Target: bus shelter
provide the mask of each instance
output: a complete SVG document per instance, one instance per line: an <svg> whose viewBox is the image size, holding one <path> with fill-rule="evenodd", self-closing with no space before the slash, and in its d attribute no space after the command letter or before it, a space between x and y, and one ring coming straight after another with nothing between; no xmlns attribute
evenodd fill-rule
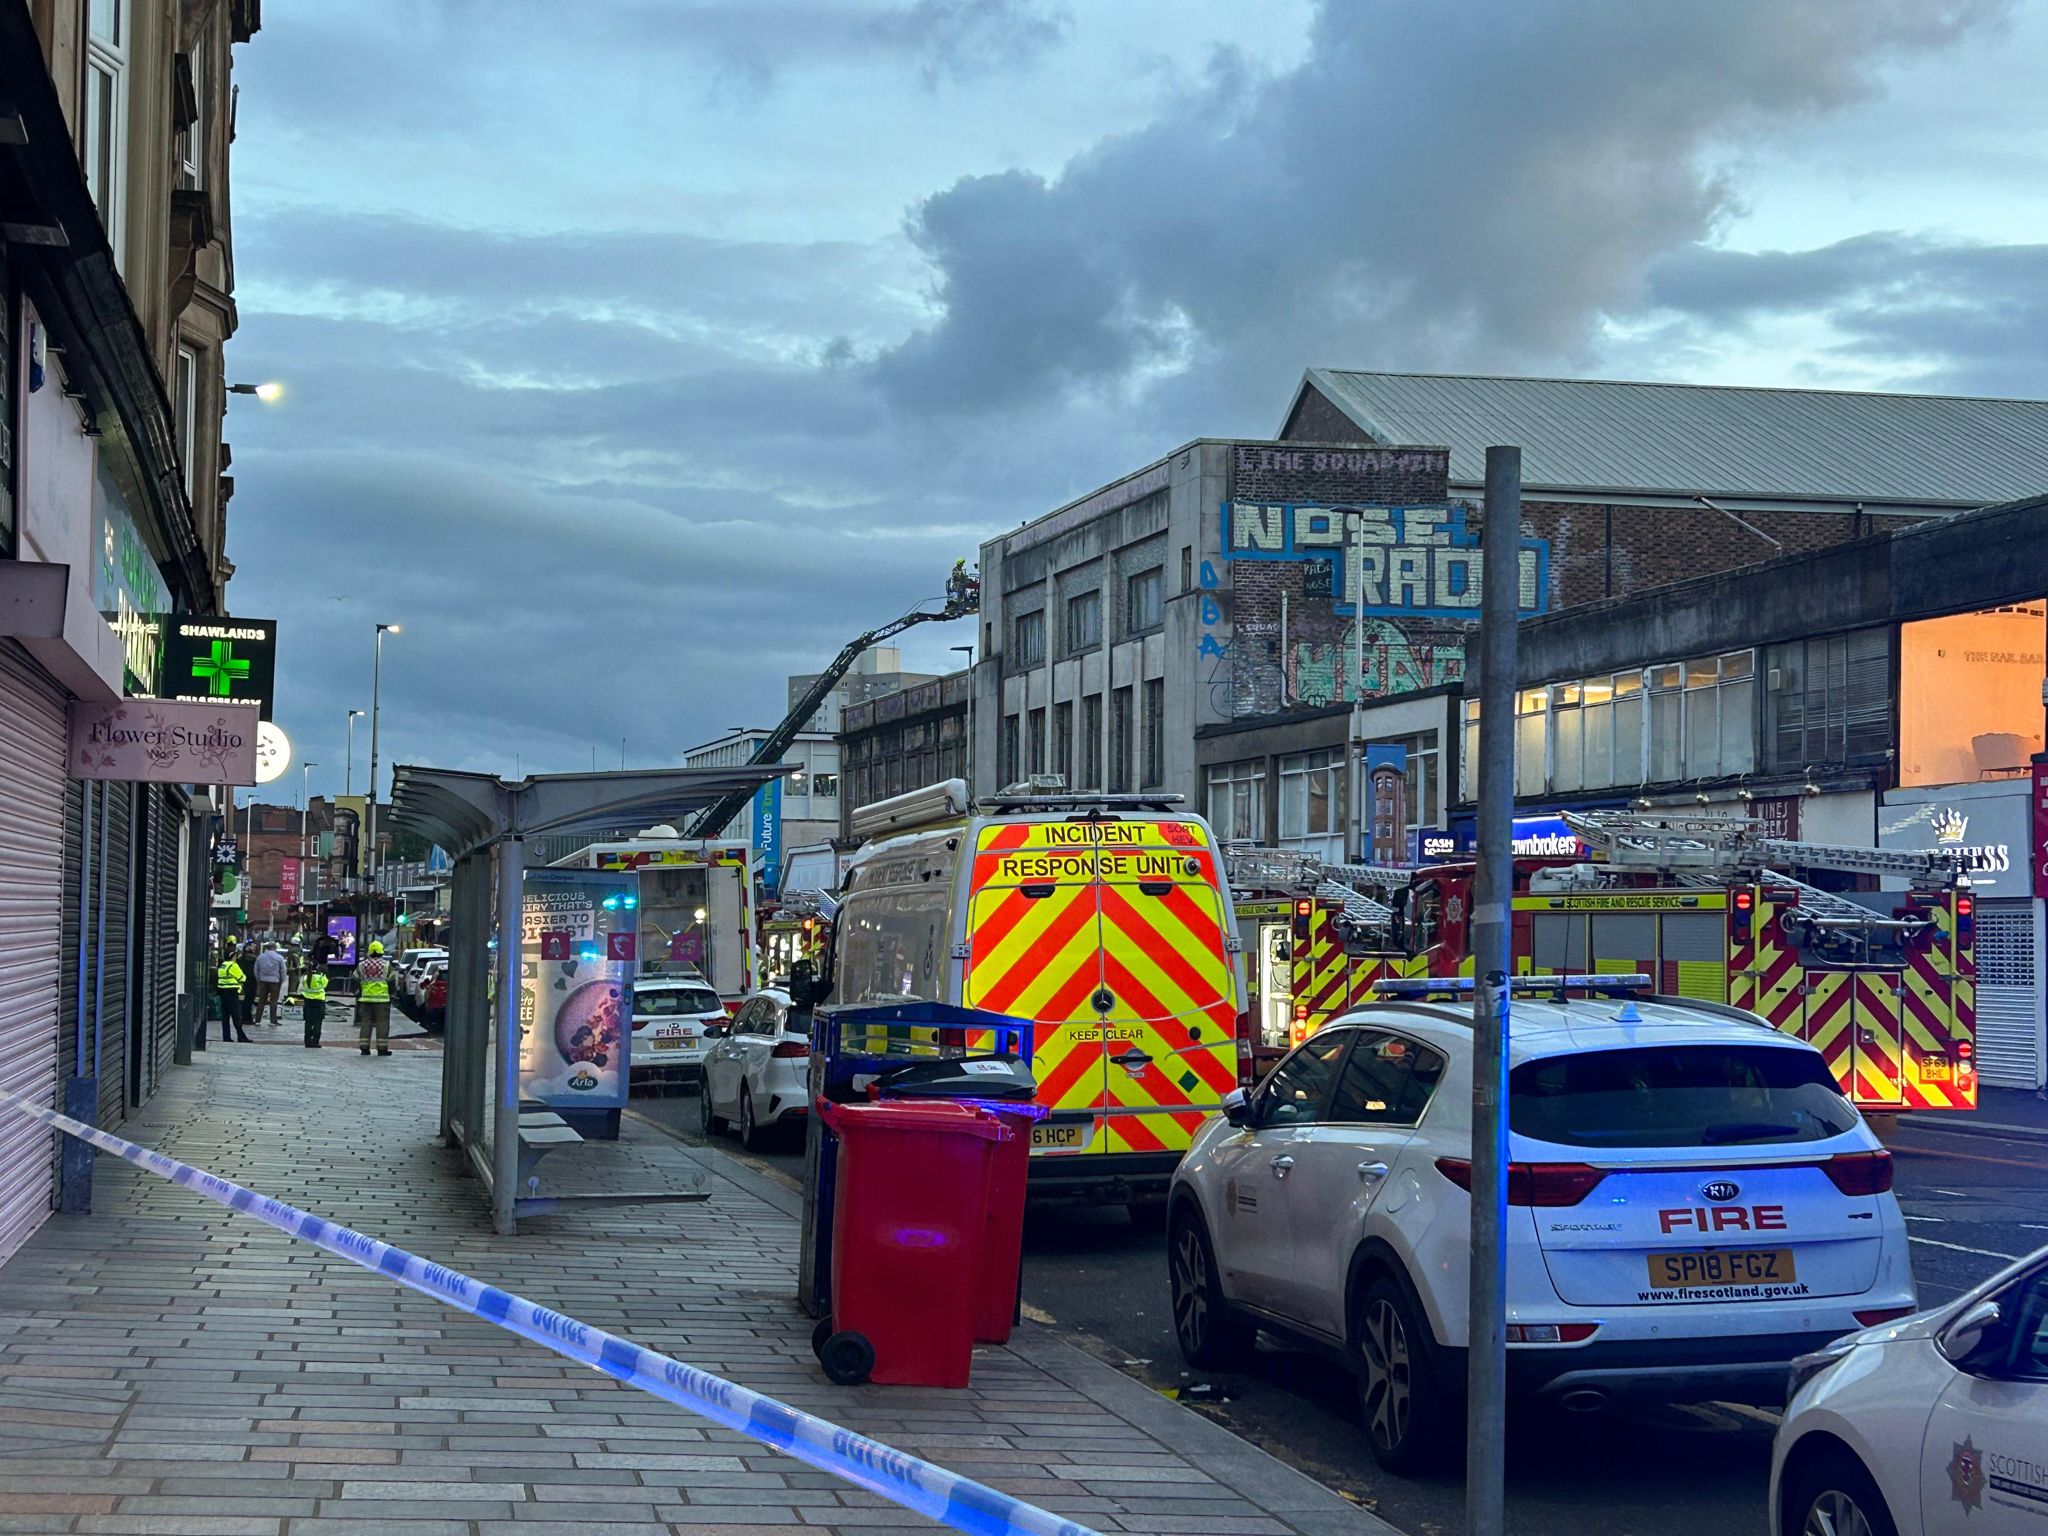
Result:
<svg viewBox="0 0 2048 1536"><path fill-rule="evenodd" d="M440 1136L459 1151L490 1192L495 1230L512 1234L521 1210L577 1198L563 1195L545 1202L522 1201L517 1183L520 1163L520 1085L521 912L528 840L541 837L622 835L651 824L680 822L736 789L752 791L792 770L790 764L541 775L506 781L491 774L398 765L385 827L421 836L445 851L452 862Z"/></svg>

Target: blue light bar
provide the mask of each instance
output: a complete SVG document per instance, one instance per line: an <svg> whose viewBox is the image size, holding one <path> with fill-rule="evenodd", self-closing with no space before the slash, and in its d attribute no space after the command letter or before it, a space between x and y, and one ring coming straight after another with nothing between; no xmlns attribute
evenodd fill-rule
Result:
<svg viewBox="0 0 2048 1536"><path fill-rule="evenodd" d="M1649 990L1653 984L1651 976L1643 973L1606 973L1596 974L1520 975L1508 978L1509 992L1556 992L1565 990L1614 991ZM1383 978L1375 982L1372 989L1375 994L1391 997L1418 997L1447 994L1469 995L1475 989L1474 977Z"/></svg>

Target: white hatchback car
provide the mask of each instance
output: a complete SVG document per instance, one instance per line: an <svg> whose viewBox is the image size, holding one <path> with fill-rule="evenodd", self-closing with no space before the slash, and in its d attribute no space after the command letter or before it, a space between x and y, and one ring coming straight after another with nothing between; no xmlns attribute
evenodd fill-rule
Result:
<svg viewBox="0 0 2048 1536"><path fill-rule="evenodd" d="M789 1122L799 1122L810 1112L809 1081L810 1036L800 1028L790 1028L792 1000L786 991L770 989L758 992L743 1003L729 1025L706 1053L701 1101L702 1126L707 1138L728 1121L736 1125L743 1144L750 1150L759 1149L773 1130Z"/></svg>
<svg viewBox="0 0 2048 1536"><path fill-rule="evenodd" d="M1904 1223L1891 1190L1892 1163L1812 1048L1733 1008L1672 998L1538 1000L1518 994L1511 1007L1508 1316L1510 1390L1578 1410L1633 1396L1782 1402L1789 1361L1848 1331L1910 1313L1915 1300ZM1456 1448L1467 1336L1472 1044L1469 1004L1383 1002L1347 1014L1283 1059L1258 1087L1200 1130L1175 1179L1169 1202L1169 1267L1179 1347L1196 1366L1226 1365L1262 1328L1338 1352L1356 1373L1372 1451L1390 1470L1413 1470Z"/></svg>
<svg viewBox="0 0 2048 1536"><path fill-rule="evenodd" d="M661 1080L682 1080L699 1074L713 1035L706 1032L729 1023L727 1012L717 993L700 977L651 977L636 981L633 990L630 1072L634 1083Z"/></svg>
<svg viewBox="0 0 2048 1536"><path fill-rule="evenodd" d="M1887 1326L1852 1334L1794 1363L1792 1398L1775 1441L1770 1502L1773 1536L1897 1536L1900 1531L1991 1536L2048 1531L2048 1248L2013 1265L1950 1304Z"/></svg>

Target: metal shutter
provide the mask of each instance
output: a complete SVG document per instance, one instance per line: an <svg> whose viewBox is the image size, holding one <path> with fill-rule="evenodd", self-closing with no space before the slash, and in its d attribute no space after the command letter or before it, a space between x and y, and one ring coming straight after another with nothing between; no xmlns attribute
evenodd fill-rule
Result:
<svg viewBox="0 0 2048 1536"><path fill-rule="evenodd" d="M60 1082L76 1074L78 1068L75 1025L79 1006L77 962L81 952L78 887L81 869L84 786L81 781L66 778L63 793L62 877L59 897L61 954L67 960L58 966L58 1071Z"/></svg>
<svg viewBox="0 0 2048 1536"><path fill-rule="evenodd" d="M179 873L185 818L179 799L166 787L156 786L150 791L151 811L149 832L151 916L150 1004L146 1067L142 1086L132 1089L137 1103L154 1094L171 1063L176 1035L179 977L177 972L178 932L182 900Z"/></svg>
<svg viewBox="0 0 2048 1536"><path fill-rule="evenodd" d="M65 819L66 721L64 697L12 645L0 641L0 1085L38 1103L55 1107L57 1079L56 1046ZM49 1214L54 1184L53 1133L23 1116L0 1115L0 1261L11 1255Z"/></svg>
<svg viewBox="0 0 2048 1536"><path fill-rule="evenodd" d="M99 999L99 1012L86 1047L94 1054L86 1068L97 1073L98 1126L117 1126L125 1119L130 1003L134 988L133 942L135 839L133 808L136 786L124 783L103 783L95 800L106 825L103 839L95 828L94 865L95 950L88 982Z"/></svg>
<svg viewBox="0 0 2048 1536"><path fill-rule="evenodd" d="M1976 907L1976 1048L1979 1079L1986 1086L2031 1089L2042 1086L2043 1044L2042 982L2038 962L2036 903L2030 900L2005 901L1984 899Z"/></svg>

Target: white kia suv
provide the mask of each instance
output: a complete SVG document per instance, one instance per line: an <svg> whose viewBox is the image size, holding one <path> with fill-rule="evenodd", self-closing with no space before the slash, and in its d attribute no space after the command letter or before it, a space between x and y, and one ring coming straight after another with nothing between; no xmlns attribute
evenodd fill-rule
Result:
<svg viewBox="0 0 2048 1536"><path fill-rule="evenodd" d="M1516 998L1511 1002L1507 1309L1510 1390L1583 1411L1620 1399L1783 1401L1789 1361L1842 1335L1911 1312L1915 1293L1889 1156L1841 1092L1817 1050L1734 1008L1674 998ZM1171 1187L1168 1250L1175 1325L1182 1353L1198 1368L1228 1365L1261 1328L1338 1352L1356 1373L1372 1451L1392 1471L1415 1470L1457 1446L1467 1321L1473 1039L1469 1003L1387 1002L1356 1009L1319 1032L1198 1133Z"/></svg>

